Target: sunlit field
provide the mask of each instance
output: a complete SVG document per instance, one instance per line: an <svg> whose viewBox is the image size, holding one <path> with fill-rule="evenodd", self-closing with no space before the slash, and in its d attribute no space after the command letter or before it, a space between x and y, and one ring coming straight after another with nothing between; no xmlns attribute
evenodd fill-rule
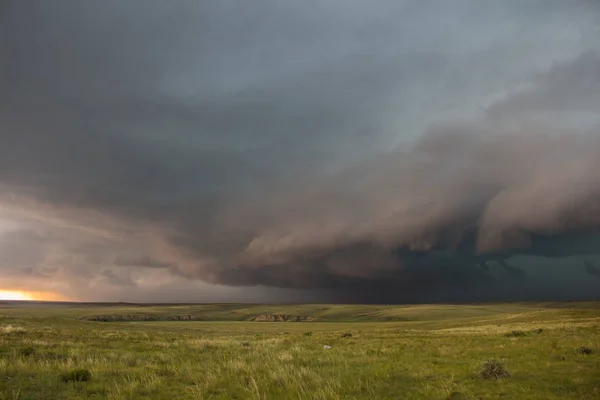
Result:
<svg viewBox="0 0 600 400"><path fill-rule="evenodd" d="M167 306L91 305L3 302L0 306L0 399L402 399L600 399L600 303L541 303L471 305L375 306L311 305L288 306L230 305ZM306 322L260 322L255 320L300 319Z"/></svg>

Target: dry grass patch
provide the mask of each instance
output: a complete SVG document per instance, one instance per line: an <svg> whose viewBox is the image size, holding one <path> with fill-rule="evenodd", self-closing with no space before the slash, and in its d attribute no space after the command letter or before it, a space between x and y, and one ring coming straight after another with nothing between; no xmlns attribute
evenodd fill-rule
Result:
<svg viewBox="0 0 600 400"><path fill-rule="evenodd" d="M16 326L12 325L8 324L10 325L6 325L0 326L0 334L9 335L20 334L24 334L26 331L26 329L20 326Z"/></svg>

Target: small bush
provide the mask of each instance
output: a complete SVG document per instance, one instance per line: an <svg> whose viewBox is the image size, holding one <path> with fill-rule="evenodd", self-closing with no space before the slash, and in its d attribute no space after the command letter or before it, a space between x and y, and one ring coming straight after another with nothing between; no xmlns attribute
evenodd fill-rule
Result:
<svg viewBox="0 0 600 400"><path fill-rule="evenodd" d="M36 351L35 350L33 347L29 346L19 349L19 353L21 356L28 357L34 355Z"/></svg>
<svg viewBox="0 0 600 400"><path fill-rule="evenodd" d="M48 352L44 354L43 353L43 358L50 360L64 361L69 359L69 357L67 354L63 354L52 352Z"/></svg>
<svg viewBox="0 0 600 400"><path fill-rule="evenodd" d="M576 348L576 354L583 355L589 355L593 353L593 350L590 348L583 346Z"/></svg>
<svg viewBox="0 0 600 400"><path fill-rule="evenodd" d="M127 359L126 364L129 367L136 367L138 365L138 361L137 359L132 357Z"/></svg>
<svg viewBox="0 0 600 400"><path fill-rule="evenodd" d="M76 382L85 382L91 380L91 373L89 370L82 368L66 372L61 375L61 379L63 382L67 382L71 381Z"/></svg>
<svg viewBox="0 0 600 400"><path fill-rule="evenodd" d="M310 332L304 332L304 336L312 336L312 332L308 331Z"/></svg>
<svg viewBox="0 0 600 400"><path fill-rule="evenodd" d="M466 400L467 398L467 396L460 392L455 392L457 391L450 393L446 399L447 400Z"/></svg>
<svg viewBox="0 0 600 400"><path fill-rule="evenodd" d="M353 335L350 333L348 332L343 334L340 336L343 338L351 338Z"/></svg>
<svg viewBox="0 0 600 400"><path fill-rule="evenodd" d="M485 379L500 379L509 377L510 375L506 369L503 362L497 359L491 358L482 363L479 372L480 376Z"/></svg>
<svg viewBox="0 0 600 400"><path fill-rule="evenodd" d="M512 331L505 334L504 336L509 337L519 337L526 336L526 333L522 331L518 330L514 330L516 331Z"/></svg>

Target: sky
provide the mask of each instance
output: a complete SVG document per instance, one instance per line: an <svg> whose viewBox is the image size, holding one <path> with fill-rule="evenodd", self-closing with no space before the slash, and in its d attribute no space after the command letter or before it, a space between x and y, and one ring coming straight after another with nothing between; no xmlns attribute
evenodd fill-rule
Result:
<svg viewBox="0 0 600 400"><path fill-rule="evenodd" d="M431 0L395 0L215 1L105 0L100 2L3 0L0 4L0 290L47 294L41 297L82 301L177 302L438 302L600 298L600 4L591 0Z"/></svg>

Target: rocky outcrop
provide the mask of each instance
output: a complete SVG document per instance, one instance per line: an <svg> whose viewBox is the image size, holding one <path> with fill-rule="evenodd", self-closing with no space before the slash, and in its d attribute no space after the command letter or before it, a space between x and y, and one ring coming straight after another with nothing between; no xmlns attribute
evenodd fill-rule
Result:
<svg viewBox="0 0 600 400"><path fill-rule="evenodd" d="M309 322L314 320L314 318L305 316L293 316L278 314L262 314L251 318L251 321L262 322Z"/></svg>
<svg viewBox="0 0 600 400"><path fill-rule="evenodd" d="M155 316L143 314L134 314L132 315L100 315L84 317L82 319L90 321L106 322L127 321L155 321L160 320Z"/></svg>
<svg viewBox="0 0 600 400"><path fill-rule="evenodd" d="M123 314L119 315L98 315L82 317L81 319L83 320L99 322L123 322L146 321L196 321L203 320L203 318L190 315L163 315L141 314ZM304 316L295 316L279 314L261 314L251 318L250 321L265 322L307 322L314 321L314 317Z"/></svg>
<svg viewBox="0 0 600 400"><path fill-rule="evenodd" d="M167 317L167 320L180 321L191 321L195 319L192 315L173 315Z"/></svg>
<svg viewBox="0 0 600 400"><path fill-rule="evenodd" d="M195 320L194 316L190 315L174 315L162 316L143 314L129 314L125 315L100 315L84 317L82 319L87 321L108 322L142 321L191 321Z"/></svg>

